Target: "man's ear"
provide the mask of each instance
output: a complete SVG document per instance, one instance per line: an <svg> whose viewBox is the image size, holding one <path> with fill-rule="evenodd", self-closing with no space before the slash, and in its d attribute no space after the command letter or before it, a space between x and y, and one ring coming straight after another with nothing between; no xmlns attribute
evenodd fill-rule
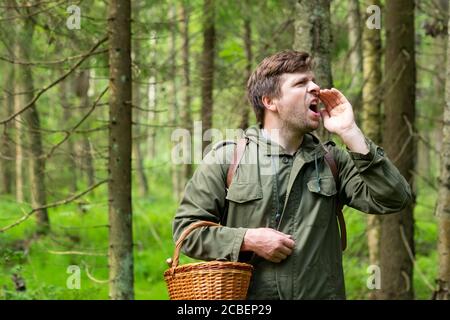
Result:
<svg viewBox="0 0 450 320"><path fill-rule="evenodd" d="M265 107L266 108L272 111L276 111L276 107L275 102L277 100L268 96L263 96L262 98L262 102Z"/></svg>

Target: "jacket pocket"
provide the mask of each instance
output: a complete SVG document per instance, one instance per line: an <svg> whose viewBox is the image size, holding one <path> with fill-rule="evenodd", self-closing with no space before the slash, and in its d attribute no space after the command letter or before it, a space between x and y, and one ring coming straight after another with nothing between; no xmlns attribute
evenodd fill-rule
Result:
<svg viewBox="0 0 450 320"><path fill-rule="evenodd" d="M320 187L317 180L317 178L314 178L307 182L307 186L309 191L316 194L329 197L336 195L337 191L335 182L333 177L321 177L320 180Z"/></svg>
<svg viewBox="0 0 450 320"><path fill-rule="evenodd" d="M239 183L235 182L231 184L226 197L227 200L238 203L244 203L249 202L255 200L262 199L263 195L262 188L259 184L255 183Z"/></svg>
<svg viewBox="0 0 450 320"><path fill-rule="evenodd" d="M310 179L307 183L307 187L310 192L309 197L308 209L309 213L307 216L307 225L323 228L325 228L330 225L332 217L334 217L334 210L336 202L336 197L337 191L335 182L333 177L320 177L320 188L316 178Z"/></svg>

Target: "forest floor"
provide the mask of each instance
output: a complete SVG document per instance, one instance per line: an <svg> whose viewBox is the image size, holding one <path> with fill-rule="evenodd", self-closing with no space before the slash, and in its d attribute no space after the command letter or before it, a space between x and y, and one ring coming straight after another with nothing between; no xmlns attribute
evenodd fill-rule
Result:
<svg viewBox="0 0 450 320"><path fill-rule="evenodd" d="M107 259L108 235L106 226L108 215L106 196L101 190L96 190L96 194L87 196L81 203L62 206L49 211L52 231L48 236L35 238L35 222L33 218L12 229L0 234L0 299L108 299L108 263ZM134 253L135 287L135 299L168 299L163 273L167 268L165 260L172 255L174 247L171 234L171 222L178 203L172 199L172 192L167 184L168 178L161 175L153 178L149 186L158 186L147 199L133 197L133 228L135 247ZM437 221L434 215L436 193L425 185L420 187L415 212L415 237L416 265L414 273L414 288L417 299L430 299L437 273L438 259L436 248L437 238ZM345 213L348 231L348 248L344 254L344 267L347 295L348 299L367 299L370 291L367 286L367 280L371 274L366 270L369 266L366 232L366 215L352 209L346 208ZM20 218L30 207L20 206L10 197L2 196L0 200L0 228ZM79 287L74 277L78 271L80 276ZM193 261L183 256L180 263ZM22 282L27 290L20 291ZM63 254L69 251L76 254Z"/></svg>

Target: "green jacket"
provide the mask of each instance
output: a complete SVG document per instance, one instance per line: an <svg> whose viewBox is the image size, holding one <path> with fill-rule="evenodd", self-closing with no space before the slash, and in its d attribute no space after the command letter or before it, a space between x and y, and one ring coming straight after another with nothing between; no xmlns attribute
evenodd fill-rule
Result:
<svg viewBox="0 0 450 320"><path fill-rule="evenodd" d="M187 237L182 250L186 255L203 260L221 260L250 262L255 267L248 294L248 299L346 299L342 263L342 254L338 224L335 214L336 196L346 205L371 214L384 214L398 212L407 206L412 199L409 185L385 155L382 149L366 138L370 151L366 156L332 146L331 151L339 169L339 190L330 169L324 160L326 149L313 134L306 134L298 151L293 155L286 154L281 146L264 138L258 125L246 130L245 134L250 140L228 191L226 189L226 174L234 151L235 143L220 142L205 157L186 187L184 196L174 219L173 227L174 241L188 225L199 220L220 222L228 201L228 212L225 226L198 228ZM293 236L295 247L292 254L280 263L273 263L257 256L239 252L247 228L270 227ZM278 209L282 216L275 216Z"/></svg>

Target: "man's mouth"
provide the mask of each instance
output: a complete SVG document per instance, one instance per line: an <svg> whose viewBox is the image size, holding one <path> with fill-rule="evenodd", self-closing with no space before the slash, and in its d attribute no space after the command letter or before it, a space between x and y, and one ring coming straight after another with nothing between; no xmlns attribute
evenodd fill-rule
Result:
<svg viewBox="0 0 450 320"><path fill-rule="evenodd" d="M315 113L319 113L318 102L319 101L314 100L310 103L309 108L309 109Z"/></svg>

